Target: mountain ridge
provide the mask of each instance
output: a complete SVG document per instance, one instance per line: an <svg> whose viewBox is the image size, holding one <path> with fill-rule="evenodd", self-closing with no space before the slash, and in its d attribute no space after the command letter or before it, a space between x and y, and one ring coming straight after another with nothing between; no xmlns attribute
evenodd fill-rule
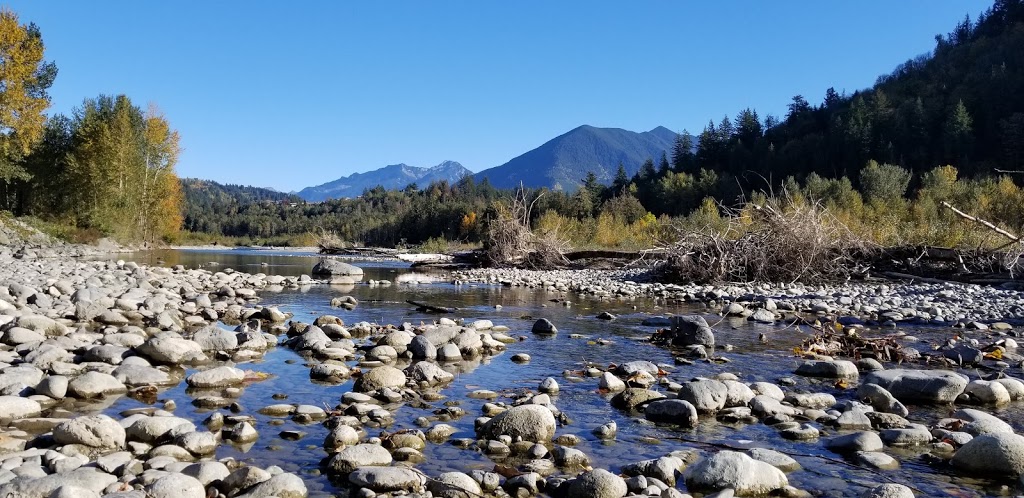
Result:
<svg viewBox="0 0 1024 498"><path fill-rule="evenodd" d="M380 186L386 189L401 189L412 183L428 184L435 181L446 180L453 183L472 172L456 161L447 160L431 167L420 167L401 163L389 165L373 170L355 173L318 185L305 188L295 193L305 200L314 202L347 197L355 197L362 194L363 190Z"/></svg>
<svg viewBox="0 0 1024 498"><path fill-rule="evenodd" d="M624 166L628 175L632 176L648 158L659 161L662 153L670 154L676 133L661 125L645 132L635 132L619 128L602 128L589 125L581 125L548 141L541 145L516 157L501 165L475 173L474 178L479 181L485 178L494 186L500 188L513 188L521 184L527 187L546 187L571 191L579 187L588 172L593 172L601 183L611 183L620 163Z"/></svg>

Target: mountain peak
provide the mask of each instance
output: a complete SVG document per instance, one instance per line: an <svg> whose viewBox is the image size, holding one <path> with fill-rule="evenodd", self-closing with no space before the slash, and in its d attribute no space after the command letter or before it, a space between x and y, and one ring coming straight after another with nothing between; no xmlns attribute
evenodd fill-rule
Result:
<svg viewBox="0 0 1024 498"><path fill-rule="evenodd" d="M412 183L424 185L432 182L444 180L454 183L471 172L456 161L447 160L437 165L429 168L413 166L403 163L389 165L375 170L351 174L317 186L305 188L298 192L299 196L308 201L321 201L339 198L355 197L362 194L364 190L380 186L386 189L401 189Z"/></svg>
<svg viewBox="0 0 1024 498"><path fill-rule="evenodd" d="M671 150L676 133L660 126L648 132L639 133L618 128L601 128L588 125L582 125L552 139L535 149L521 155L500 166L485 170L475 175L478 181L486 177L495 187L510 188L523 184L530 187L546 187L571 191L577 189L588 172L594 172L602 182L611 182L620 163L624 165L629 175L635 173L647 158L656 160L664 153Z"/></svg>

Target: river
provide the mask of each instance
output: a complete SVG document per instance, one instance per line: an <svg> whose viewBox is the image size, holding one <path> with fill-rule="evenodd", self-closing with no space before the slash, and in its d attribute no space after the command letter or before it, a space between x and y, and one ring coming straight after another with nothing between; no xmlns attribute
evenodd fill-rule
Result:
<svg viewBox="0 0 1024 498"><path fill-rule="evenodd" d="M385 430L420 428L413 421L446 406L460 406L466 415L447 422L459 430L452 438L474 438L473 424L485 401L466 396L474 390L485 389L501 392L533 390L547 377L556 378L562 389L552 400L570 419L557 434L576 434L582 441L577 447L589 456L593 466L616 470L624 464L665 455L676 449L709 448L683 439L747 448L760 446L797 454L812 454L827 457L794 456L804 469L788 473L790 484L818 496L856 496L887 479L912 486L931 496L998 496L1018 489L1016 481L969 478L923 457L931 448L884 449L901 463L897 470L866 471L823 448L829 429L822 428L822 439L798 442L782 439L774 429L763 424L726 424L704 416L696 429L686 430L652 424L642 417L610 407L610 394L599 392L596 379L578 375L587 362L603 365L648 359L669 369L668 379L677 382L731 371L744 382L794 380L788 391L832 393L838 400L851 399L855 390L836 387L833 380L804 378L792 374L800 360L792 351L810 332L782 326L758 325L739 319L722 320L709 309L644 298L599 300L575 295L493 285L454 285L440 273L415 275L405 264L391 261L355 260L365 271L364 281L412 279L429 283L382 286L311 286L261 294L262 302L295 314L294 320L310 322L322 314L338 315L348 324L363 321L392 324L430 322L438 316L418 312L405 301L410 299L459 308L457 316L468 320L487 319L510 328L509 335L524 338L496 356L445 367L459 371L454 382L442 391L446 399L425 408L404 407L395 411L395 424ZM270 379L248 385L238 401L244 414L255 415L260 438L249 446L221 445L216 456L237 458L264 466L275 465L306 478L311 497L344 494L343 489L320 472L326 430L320 423L304 424L258 414L257 409L278 402L273 395L287 394L287 402L333 407L352 386L352 381L334 385L311 382L305 360L287 347L277 347L258 361L238 366L270 374ZM113 256L150 265L201 267L216 271L231 268L244 272L289 275L308 273L318 257L284 251L239 250L197 251L164 250ZM722 354L730 363L697 362L692 365L675 365L671 351L645 342L655 328L640 325L645 317L668 314L704 314L716 330L718 344L732 346ZM492 469L497 462L480 452L428 442L419 468L431 475L450 470ZM200 423L211 411L192 406L192 394L183 383L158 395L177 402L176 414ZM931 425L949 409L911 406L909 420ZM924 328L906 331L932 344L950 335L950 328ZM534 320L544 317L558 326L559 334L547 338L529 333ZM611 420L619 425L618 437L610 442L598 439L590 431ZM330 307L331 298L348 293L361 303L352 311ZM124 396L102 411L112 414L146 405ZM996 412L1020 430L1019 403ZM289 429L306 433L298 441L284 440L278 434ZM527 352L533 359L525 365L510 361L511 355ZM614 321L599 320L594 317L605 310L618 316ZM758 339L763 332L771 339L766 343Z"/></svg>

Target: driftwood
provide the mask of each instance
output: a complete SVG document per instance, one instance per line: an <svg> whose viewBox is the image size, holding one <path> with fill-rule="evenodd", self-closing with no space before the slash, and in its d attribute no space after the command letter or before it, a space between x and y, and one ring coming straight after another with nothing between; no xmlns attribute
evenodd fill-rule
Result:
<svg viewBox="0 0 1024 498"><path fill-rule="evenodd" d="M417 307L417 311L423 312L438 313L444 314L449 313L453 313L459 310L458 308L437 306L411 300L407 300L406 302Z"/></svg>
<svg viewBox="0 0 1024 498"><path fill-rule="evenodd" d="M981 225L1009 239L1014 242L1020 242L1020 238L1013 234L999 227L988 221L968 214L956 208L946 201L942 201L941 205L951 210L959 216L963 218Z"/></svg>
<svg viewBox="0 0 1024 498"><path fill-rule="evenodd" d="M634 251L594 250L588 250L574 251L563 254L564 258L570 261L575 261L583 259L603 258L606 259L627 259L632 260L647 256L652 256L663 260L667 255L666 249L650 249L652 250Z"/></svg>

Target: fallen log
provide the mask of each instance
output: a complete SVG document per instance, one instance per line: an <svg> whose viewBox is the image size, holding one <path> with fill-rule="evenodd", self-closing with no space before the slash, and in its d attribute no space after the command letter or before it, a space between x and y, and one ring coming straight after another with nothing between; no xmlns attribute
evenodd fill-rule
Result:
<svg viewBox="0 0 1024 498"><path fill-rule="evenodd" d="M437 306L412 300L407 300L406 302L417 307L417 311L423 312L438 313L442 314L458 312L458 308L450 307Z"/></svg>

